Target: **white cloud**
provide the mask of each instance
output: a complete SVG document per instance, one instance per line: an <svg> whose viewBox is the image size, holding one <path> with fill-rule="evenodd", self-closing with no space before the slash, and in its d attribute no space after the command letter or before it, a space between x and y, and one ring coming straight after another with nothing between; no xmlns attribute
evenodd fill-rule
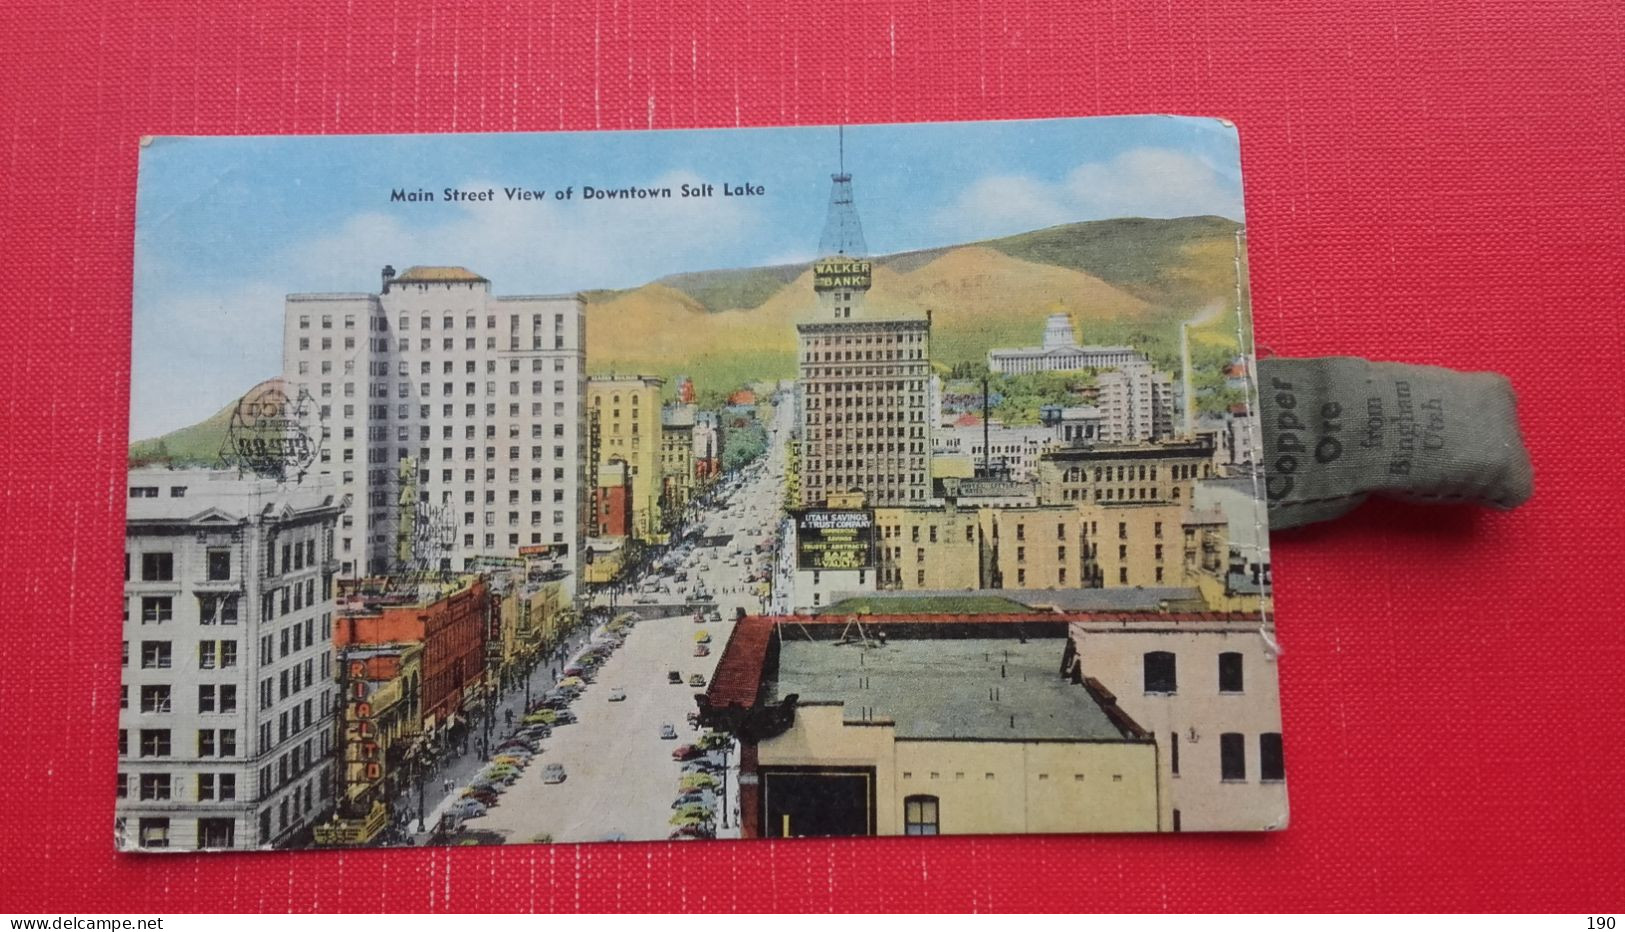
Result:
<svg viewBox="0 0 1625 932"><path fill-rule="evenodd" d="M1220 174L1212 165L1185 152L1156 148L1138 148L1123 153L1107 161L1080 164L1059 181L1048 181L1024 175L986 176L973 183L935 217L939 228L968 238L1009 234L1075 221L1130 216L1161 218L1209 214L1241 218L1241 190L1236 178Z"/></svg>

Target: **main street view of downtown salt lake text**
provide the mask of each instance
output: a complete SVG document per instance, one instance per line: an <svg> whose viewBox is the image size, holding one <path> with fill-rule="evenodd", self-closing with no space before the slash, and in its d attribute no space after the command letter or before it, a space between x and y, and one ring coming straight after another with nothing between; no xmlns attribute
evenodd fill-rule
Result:
<svg viewBox="0 0 1625 932"><path fill-rule="evenodd" d="M116 813L118 846L130 852L895 835L1271 830L1288 820L1236 132L1221 120L1147 117L905 126L473 136L158 139L143 150L138 218Z"/></svg>

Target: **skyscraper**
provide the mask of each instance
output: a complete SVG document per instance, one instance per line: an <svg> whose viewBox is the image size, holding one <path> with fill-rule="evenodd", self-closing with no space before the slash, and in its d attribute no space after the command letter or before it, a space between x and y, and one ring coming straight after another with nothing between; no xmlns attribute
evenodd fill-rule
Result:
<svg viewBox="0 0 1625 932"><path fill-rule="evenodd" d="M821 304L821 321L797 325L802 455L800 459L800 501L803 506L821 505L829 495L861 490L870 506L922 503L930 497L930 319L869 319L864 304L873 279L852 193L851 176L844 170L844 134L841 166L833 181L828 218L820 247L823 258L813 263L813 286Z"/></svg>
<svg viewBox="0 0 1625 932"><path fill-rule="evenodd" d="M462 267L414 266L399 274L385 266L379 293L289 294L284 323L284 372L291 389L311 395L304 428L321 442L316 471L334 476L339 490L353 496L337 531L337 557L344 576L394 571L402 564L397 537L404 516L413 526L443 528L444 533L416 541L415 567L463 570L479 555L514 556L521 545L564 545L571 589L580 567L582 531L586 521L585 466L585 304L579 295L496 296L487 279ZM416 486L400 479L401 465L415 460Z"/></svg>

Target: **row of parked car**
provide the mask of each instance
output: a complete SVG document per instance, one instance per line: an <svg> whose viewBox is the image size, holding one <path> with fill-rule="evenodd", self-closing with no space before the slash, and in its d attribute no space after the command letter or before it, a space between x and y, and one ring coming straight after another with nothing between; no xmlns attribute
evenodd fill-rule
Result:
<svg viewBox="0 0 1625 932"><path fill-rule="evenodd" d="M726 768L725 750L731 739L726 735L707 730L699 735L694 743L678 745L672 752L673 759L682 763L678 786L678 794L672 804L673 814L670 820L673 830L668 837L672 840L715 838L717 807L725 804L723 788Z"/></svg>
<svg viewBox="0 0 1625 932"><path fill-rule="evenodd" d="M570 707L614 650L624 643L626 633L637 619L628 615L619 617L606 626L606 635L581 652L562 672L563 676L554 687L530 703L517 731L494 747L492 760L477 774L450 810L460 821L481 816L497 804L500 796L543 751L543 739L550 738L554 728L574 724L577 720ZM548 762L543 769L543 784L558 784L566 781L567 773L562 763Z"/></svg>

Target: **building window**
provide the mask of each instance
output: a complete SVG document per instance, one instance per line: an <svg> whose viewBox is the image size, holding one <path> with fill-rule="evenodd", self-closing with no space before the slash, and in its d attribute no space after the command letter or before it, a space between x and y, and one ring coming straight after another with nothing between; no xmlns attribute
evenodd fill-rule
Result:
<svg viewBox="0 0 1625 932"><path fill-rule="evenodd" d="M168 729L142 729L140 733L140 757L167 757L171 754L170 739L170 733Z"/></svg>
<svg viewBox="0 0 1625 932"><path fill-rule="evenodd" d="M1243 691L1243 655L1238 652L1224 652L1219 655L1218 660L1219 689L1220 693L1239 693Z"/></svg>
<svg viewBox="0 0 1625 932"><path fill-rule="evenodd" d="M155 669L169 668L171 664L171 656L170 641L142 641L141 646L142 653L141 668L146 669Z"/></svg>
<svg viewBox="0 0 1625 932"><path fill-rule="evenodd" d="M141 712L146 713L167 713L171 711L171 700L170 687L166 685L143 685L141 689Z"/></svg>
<svg viewBox="0 0 1625 932"><path fill-rule="evenodd" d="M1284 780L1284 761L1281 733L1262 733L1259 737L1260 761L1260 777L1263 782L1274 782Z"/></svg>
<svg viewBox="0 0 1625 932"><path fill-rule="evenodd" d="M1177 683L1175 654L1165 651L1154 651L1145 653L1143 660L1144 676L1144 692L1149 693L1159 693L1172 694L1177 692Z"/></svg>
<svg viewBox="0 0 1625 932"><path fill-rule="evenodd" d="M173 606L171 597L142 597L142 624L150 624L167 622L172 619Z"/></svg>
<svg viewBox="0 0 1625 932"><path fill-rule="evenodd" d="M231 848L234 844L234 820L230 818L201 818L197 824L198 848Z"/></svg>
<svg viewBox="0 0 1625 932"><path fill-rule="evenodd" d="M1180 745L1178 731L1170 733L1170 772L1172 776L1178 776L1180 772Z"/></svg>
<svg viewBox="0 0 1625 932"><path fill-rule="evenodd" d="M139 831L138 842L140 847L147 848L169 848L169 820L166 816L157 818L141 818L138 823Z"/></svg>
<svg viewBox="0 0 1625 932"><path fill-rule="evenodd" d="M1222 733L1220 737L1221 767L1221 781L1246 781L1245 742L1242 733Z"/></svg>
<svg viewBox="0 0 1625 932"><path fill-rule="evenodd" d="M238 622L237 603L237 596L199 595L199 624L210 625L218 624L233 625Z"/></svg>
<svg viewBox="0 0 1625 932"><path fill-rule="evenodd" d="M905 798L905 835L939 835L939 806L937 796L917 795Z"/></svg>
<svg viewBox="0 0 1625 932"><path fill-rule="evenodd" d="M144 800L169 800L171 796L171 783L168 773L141 773L139 777L139 799Z"/></svg>
<svg viewBox="0 0 1625 932"><path fill-rule="evenodd" d="M207 579L211 581L222 581L231 579L231 554L229 550L212 550L207 553Z"/></svg>
<svg viewBox="0 0 1625 932"><path fill-rule="evenodd" d="M173 555L169 553L147 553L142 555L142 580L147 581L169 581L173 579Z"/></svg>

